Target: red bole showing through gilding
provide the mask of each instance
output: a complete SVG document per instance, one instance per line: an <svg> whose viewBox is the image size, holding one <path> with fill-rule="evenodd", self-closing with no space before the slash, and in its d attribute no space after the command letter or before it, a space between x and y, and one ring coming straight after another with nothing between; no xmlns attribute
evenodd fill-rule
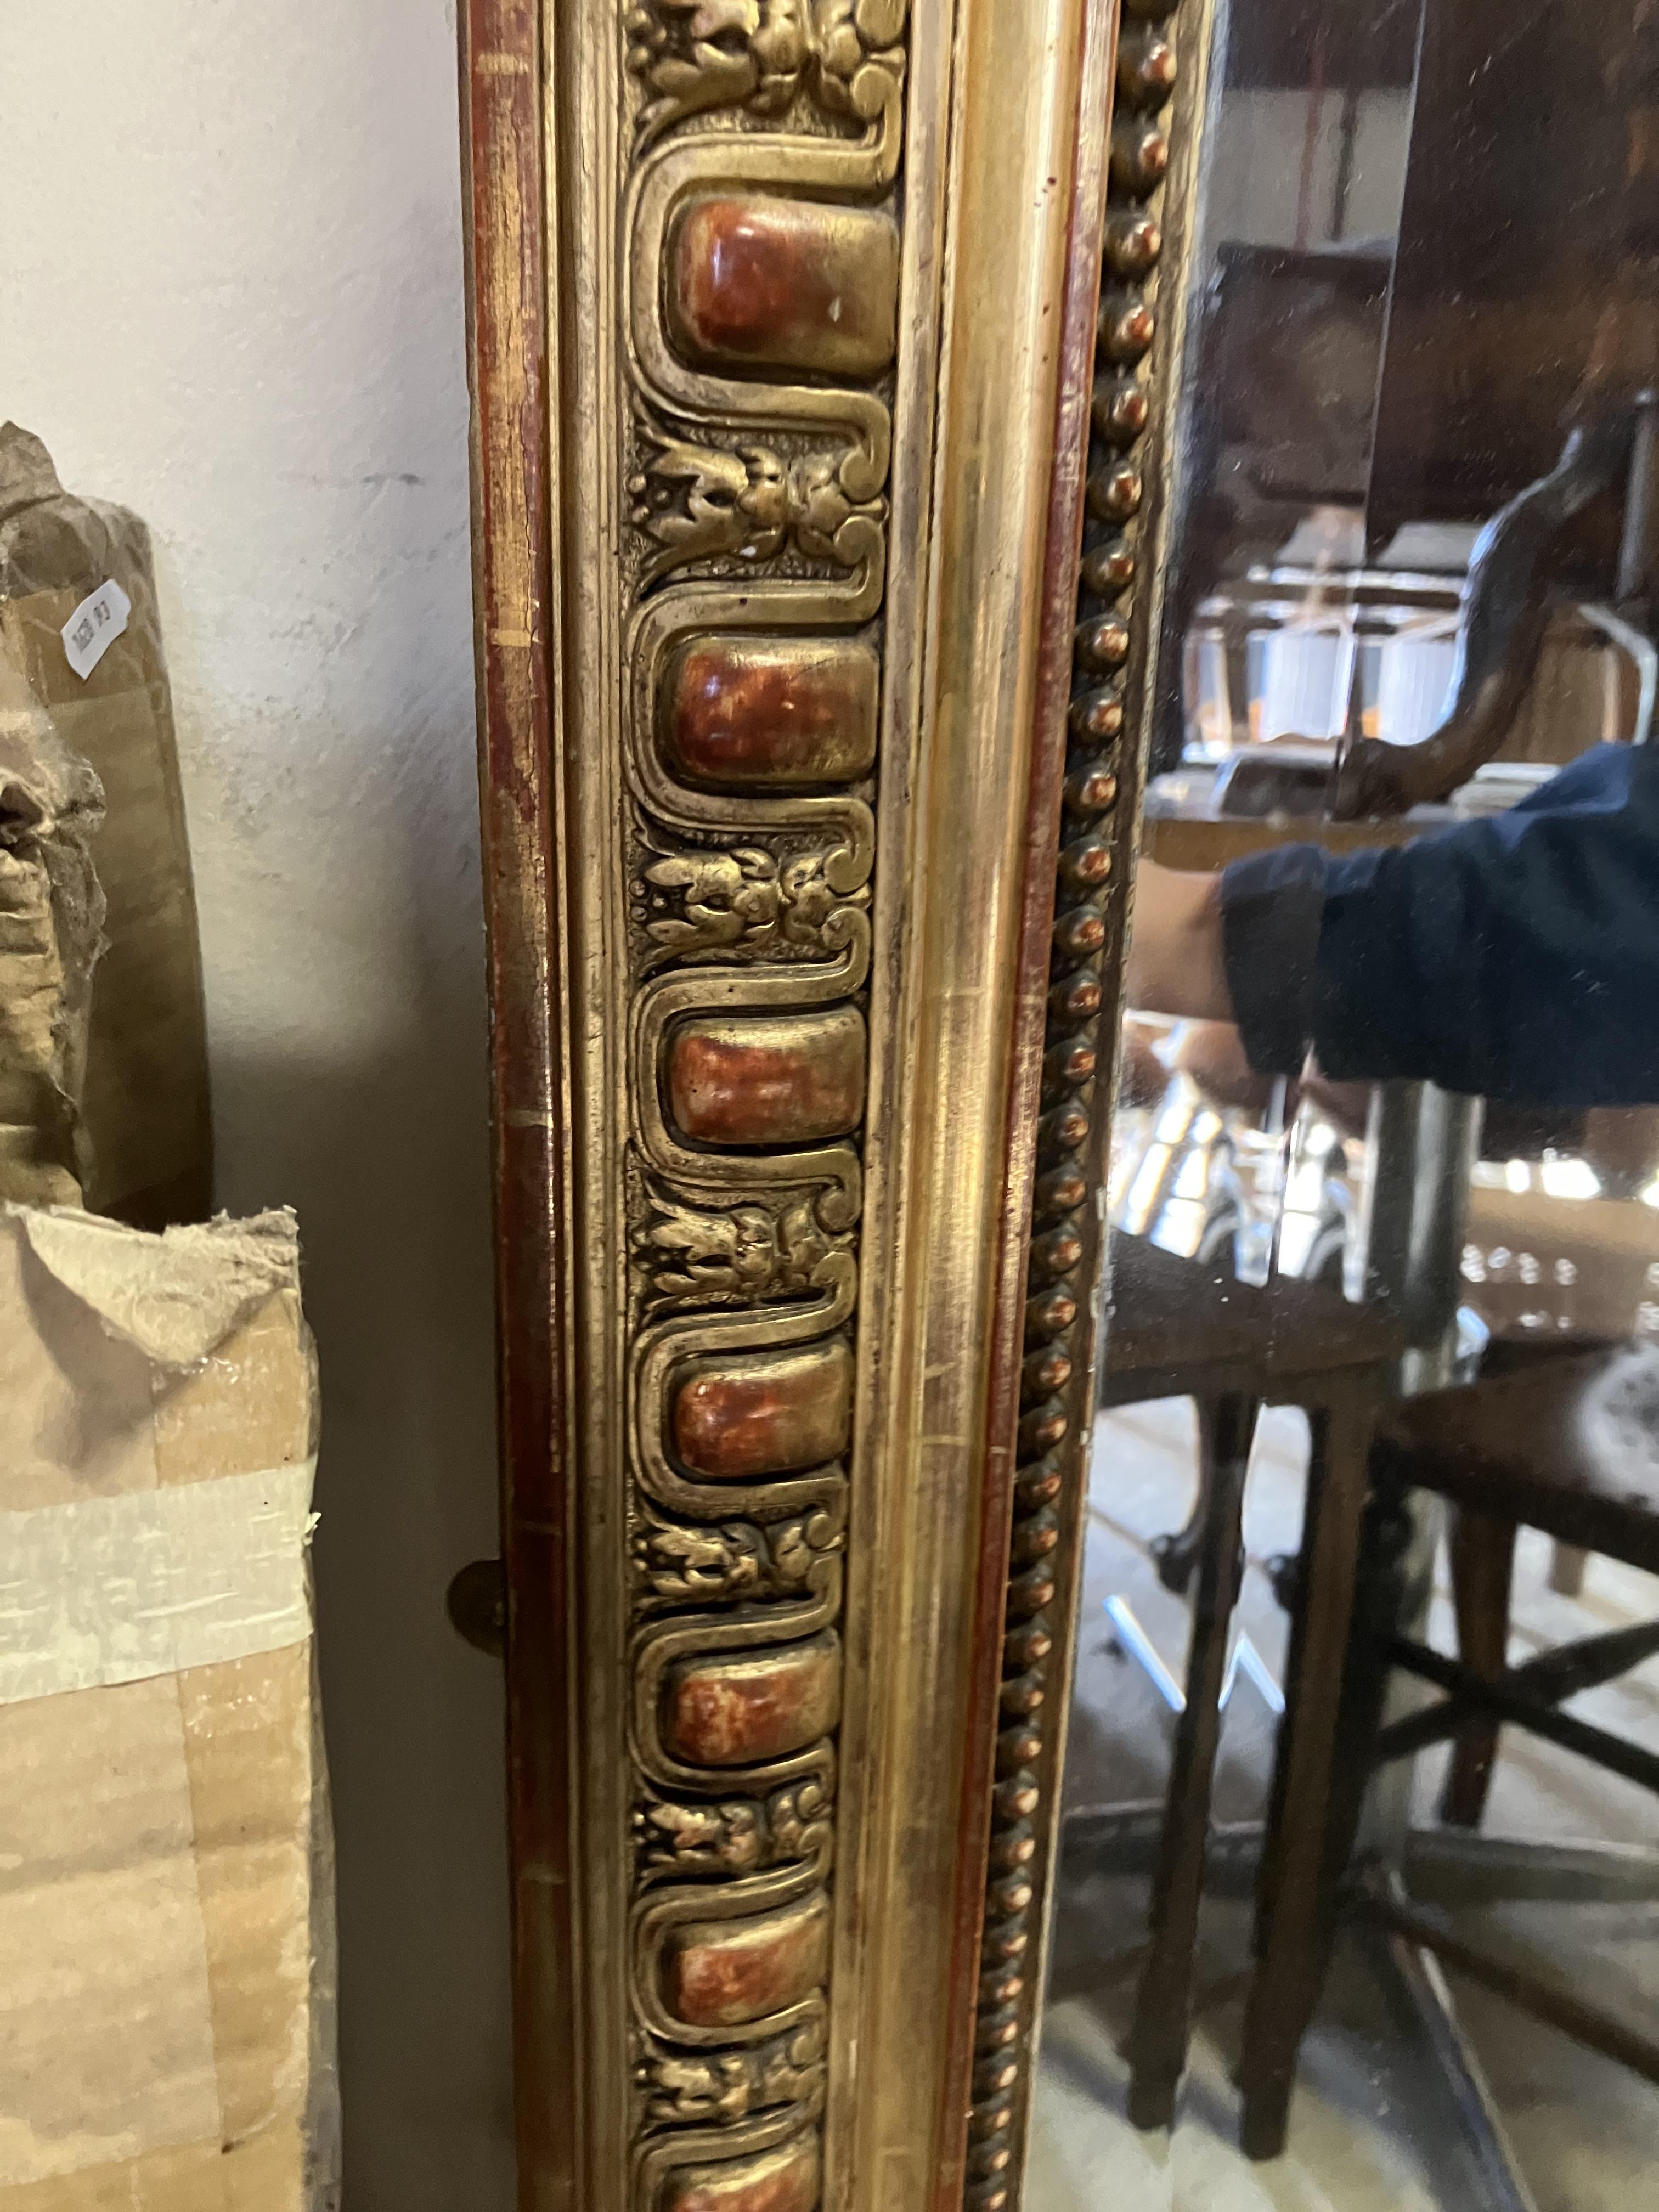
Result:
<svg viewBox="0 0 1659 2212"><path fill-rule="evenodd" d="M764 1915L687 1923L675 1929L665 1945L662 1976L664 2005L674 2017L695 2027L744 2025L784 2011L808 1996L828 1979L831 1914L827 1894L819 1889L800 1902Z"/></svg>
<svg viewBox="0 0 1659 2212"><path fill-rule="evenodd" d="M851 1134L863 1115L867 1042L864 1017L855 1006L843 1006L813 1016L687 1020L674 1033L667 1051L666 1088L672 1123L689 1139L706 1145L751 1146L804 1144Z"/></svg>
<svg viewBox="0 0 1659 2212"><path fill-rule="evenodd" d="M834 1632L827 1632L805 1642L761 1651L682 1662L672 1670L663 1690L661 1723L664 1740L673 1754L689 1765L721 1768L757 1764L801 1750L833 1730L840 1715L841 1646Z"/></svg>
<svg viewBox="0 0 1659 2212"><path fill-rule="evenodd" d="M687 2169L673 2179L662 2200L662 2212L817 2212L820 2201L822 2163L817 2136L809 2134L782 2148L751 2160Z"/></svg>
<svg viewBox="0 0 1659 2212"><path fill-rule="evenodd" d="M800 369L830 377L872 378L891 365L896 345L898 233L890 216L872 210L771 198L732 195L701 197L688 203L672 226L667 250L665 317L670 336L690 360Z"/></svg>
<svg viewBox="0 0 1659 2212"><path fill-rule="evenodd" d="M693 639L671 661L659 711L659 733L665 753L676 769L694 783L778 786L848 781L869 773L875 757L879 678L878 661L872 647L854 640L778 640L732 636Z"/></svg>
<svg viewBox="0 0 1659 2212"><path fill-rule="evenodd" d="M848 1449L851 1435L853 1359L848 1343L838 1339L800 1351L751 1356L741 1363L699 1361L678 1381L672 1397L672 1431L676 1456L693 1474L719 1480L734 1480L817 1467L838 1459Z"/></svg>

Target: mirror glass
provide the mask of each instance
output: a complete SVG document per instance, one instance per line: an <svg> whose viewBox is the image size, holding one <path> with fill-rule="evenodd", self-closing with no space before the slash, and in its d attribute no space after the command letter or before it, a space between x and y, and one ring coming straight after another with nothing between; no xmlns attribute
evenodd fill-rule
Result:
<svg viewBox="0 0 1659 2212"><path fill-rule="evenodd" d="M1185 368L1174 422L1166 599L1109 1200L1115 1254L1088 1495L1052 1948L1024 2188L1029 2212L1172 2206L1583 2212L1646 2202L1659 2172L1659 757L1650 753L1659 485L1659 64L1650 12L1524 0L1232 0L1211 15L1211 82L1185 299Z"/></svg>

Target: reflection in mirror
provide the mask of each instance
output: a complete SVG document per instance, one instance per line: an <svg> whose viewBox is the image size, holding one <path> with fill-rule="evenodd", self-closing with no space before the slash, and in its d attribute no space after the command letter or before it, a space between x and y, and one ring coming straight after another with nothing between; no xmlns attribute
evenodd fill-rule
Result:
<svg viewBox="0 0 1659 2212"><path fill-rule="evenodd" d="M1088 1491L1054 1928L1023 2201L1031 2212L1170 2206L1579 2211L1645 2201L1659 2164L1659 760L1650 750L1659 465L1659 31L1648 9L1583 9L1550 0L1238 0L1208 12L1194 0L1176 35L1209 45L1209 87L1179 295L1168 270L1158 343L1183 364L1164 447L1162 629L1128 694L1151 740L1149 782L1109 1190L1114 1267Z"/></svg>

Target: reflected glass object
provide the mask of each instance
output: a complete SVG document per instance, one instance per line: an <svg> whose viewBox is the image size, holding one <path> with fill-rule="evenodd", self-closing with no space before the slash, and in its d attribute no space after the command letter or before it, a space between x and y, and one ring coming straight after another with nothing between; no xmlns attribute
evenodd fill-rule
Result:
<svg viewBox="0 0 1659 2212"><path fill-rule="evenodd" d="M1358 643L1352 583L1363 562L1375 418L1411 132L1421 2L1336 10L1313 0L1235 0L1218 25L1218 53L1193 264L1187 374L1175 459L1170 605L1158 684L1153 768L1172 769L1189 747L1205 758L1283 733L1330 739L1347 725Z"/></svg>

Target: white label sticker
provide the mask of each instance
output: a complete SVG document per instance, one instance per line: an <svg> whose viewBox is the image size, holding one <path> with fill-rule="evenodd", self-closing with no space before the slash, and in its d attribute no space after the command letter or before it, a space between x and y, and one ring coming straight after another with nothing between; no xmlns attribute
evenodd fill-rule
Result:
<svg viewBox="0 0 1659 2212"><path fill-rule="evenodd" d="M90 676L112 642L125 630L131 612L131 602L120 586L112 579L83 600L76 609L61 632L70 668L84 681Z"/></svg>

